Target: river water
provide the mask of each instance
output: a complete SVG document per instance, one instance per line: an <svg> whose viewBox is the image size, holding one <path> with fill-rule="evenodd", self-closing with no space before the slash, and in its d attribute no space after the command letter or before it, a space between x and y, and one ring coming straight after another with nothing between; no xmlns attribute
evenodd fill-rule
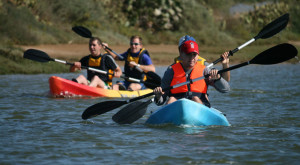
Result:
<svg viewBox="0 0 300 165"><path fill-rule="evenodd" d="M231 126L227 127L177 127L173 126L155 127L150 127L144 124L150 111L154 111L158 107L152 103L148 108L148 113L142 118L130 125L121 125L114 123L110 118L119 110L117 109L86 121L81 119L82 112L89 106L99 102L106 101L106 99L53 98L48 96L48 78L53 75L68 78L76 77L77 73L57 74L23 75L0 75L0 92L0 164L298 164L300 157L300 64L295 65L289 64L270 65L272 66L252 65L231 71L231 93L221 94L209 87L209 95L212 106L226 114ZM162 75L166 67L158 67L158 73Z"/></svg>

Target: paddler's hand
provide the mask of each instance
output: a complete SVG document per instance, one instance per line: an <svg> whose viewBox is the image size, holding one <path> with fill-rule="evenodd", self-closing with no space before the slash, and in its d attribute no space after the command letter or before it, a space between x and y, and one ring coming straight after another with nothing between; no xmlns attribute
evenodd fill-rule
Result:
<svg viewBox="0 0 300 165"><path fill-rule="evenodd" d="M119 78L121 77L122 73L123 72L114 72L114 77Z"/></svg>
<svg viewBox="0 0 300 165"><path fill-rule="evenodd" d="M223 68L228 68L229 66L229 60L228 55L229 57L229 52L224 52L221 56L223 60L222 61Z"/></svg>
<svg viewBox="0 0 300 165"><path fill-rule="evenodd" d="M102 45L103 49L106 49L108 46L108 44L103 42L102 41Z"/></svg>
<svg viewBox="0 0 300 165"><path fill-rule="evenodd" d="M132 61L128 63L130 64L129 65L131 68L139 66L138 65L136 62Z"/></svg>
<svg viewBox="0 0 300 165"><path fill-rule="evenodd" d="M160 98L164 93L161 87L156 87L153 91L153 92L155 95L156 99L160 99Z"/></svg>
<svg viewBox="0 0 300 165"><path fill-rule="evenodd" d="M74 62L74 67L77 69L81 70L81 62Z"/></svg>
<svg viewBox="0 0 300 165"><path fill-rule="evenodd" d="M220 74L218 74L218 70L216 69L212 69L209 73L210 75L208 79L211 80L217 80L221 78Z"/></svg>

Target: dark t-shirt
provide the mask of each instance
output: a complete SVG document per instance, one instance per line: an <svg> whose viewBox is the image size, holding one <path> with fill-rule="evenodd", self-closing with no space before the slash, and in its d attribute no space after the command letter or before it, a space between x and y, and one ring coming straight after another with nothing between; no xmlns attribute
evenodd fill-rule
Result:
<svg viewBox="0 0 300 165"><path fill-rule="evenodd" d="M90 67L93 68L105 71L107 71L107 73L109 69L114 70L118 67L118 66L114 60L110 55L105 54L103 55L99 55L101 56L94 57L91 55L86 56L81 59L80 61L82 66ZM103 74L93 71L87 70L88 79L90 82L92 78L96 75L102 80L105 82L109 81L107 75ZM89 63L89 59L92 58L97 59L101 57L102 58L99 66L90 66Z"/></svg>

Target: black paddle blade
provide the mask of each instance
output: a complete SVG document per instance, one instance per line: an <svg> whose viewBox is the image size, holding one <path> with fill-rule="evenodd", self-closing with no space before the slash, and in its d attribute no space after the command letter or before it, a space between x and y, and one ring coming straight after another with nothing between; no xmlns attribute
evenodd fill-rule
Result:
<svg viewBox="0 0 300 165"><path fill-rule="evenodd" d="M148 82L156 85L153 86L157 86L156 87L161 85L161 77L154 72L148 71L150 72L145 73L147 77L147 80L144 82Z"/></svg>
<svg viewBox="0 0 300 165"><path fill-rule="evenodd" d="M288 23L289 19L289 15L290 14L286 13L270 23L263 28L255 38L254 36L255 40L259 38L265 39L271 37L276 34L278 33L286 27Z"/></svg>
<svg viewBox="0 0 300 165"><path fill-rule="evenodd" d="M107 112L119 107L127 103L126 101L104 101L106 102L101 102L93 105L87 108L82 114L82 119L84 119L85 120Z"/></svg>
<svg viewBox="0 0 300 165"><path fill-rule="evenodd" d="M148 79L144 82L144 83L147 88L154 89L157 87L161 86L161 84L156 84L152 83L152 81Z"/></svg>
<svg viewBox="0 0 300 165"><path fill-rule="evenodd" d="M48 54L42 51L34 49L29 49L25 51L23 55L23 58L25 58L36 61L41 62L48 62L52 60L48 55Z"/></svg>
<svg viewBox="0 0 300 165"><path fill-rule="evenodd" d="M113 121L114 121L119 124L130 124L136 121L142 117L143 116L144 116L147 110L147 106L152 103L152 99L149 100L145 102L138 101L128 105L122 109L112 117Z"/></svg>
<svg viewBox="0 0 300 165"><path fill-rule="evenodd" d="M268 65L280 63L286 61L295 57L295 55L296 57L298 52L297 50L293 45L286 43L282 43L284 44L280 44L269 49L264 51L249 61L249 63L254 64L259 64Z"/></svg>
<svg viewBox="0 0 300 165"><path fill-rule="evenodd" d="M91 31L86 28L82 26L76 26L72 28L73 31L79 35L86 38L91 38L92 36L92 35Z"/></svg>

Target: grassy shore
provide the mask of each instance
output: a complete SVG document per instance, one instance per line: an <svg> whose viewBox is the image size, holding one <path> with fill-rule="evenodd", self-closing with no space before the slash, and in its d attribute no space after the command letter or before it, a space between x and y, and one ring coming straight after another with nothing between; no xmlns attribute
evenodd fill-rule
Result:
<svg viewBox="0 0 300 165"><path fill-rule="evenodd" d="M66 60L72 62L77 61L85 55L89 54L88 46L84 44L67 44L63 45L49 45L27 46L20 46L25 50L31 48L38 49L43 51L47 53L50 57L55 58ZM147 45L143 46L149 51L154 64L162 66L163 65L169 65L173 62L174 58L179 55L177 45ZM234 54L234 56L230 58L232 64L243 62L249 60L261 52L276 45L277 44L267 45L262 45L252 44L254 45L249 45ZM219 57L223 52L235 49L238 45L232 45L228 46L199 46L200 56L205 58L209 62L211 62L219 58ZM109 47L118 53L123 53L130 47L127 45L109 45ZM300 42L289 42L296 46L299 51L300 49ZM123 66L123 62L117 62L122 66ZM295 63L296 61L292 60L288 62Z"/></svg>
<svg viewBox="0 0 300 165"><path fill-rule="evenodd" d="M69 67L59 63L54 62L44 63L37 62L22 58L24 51L31 48L41 50L47 53L51 58L55 58L72 62L78 61L82 56L89 54L88 46L85 44L61 44L59 45L46 45L24 46L16 46L8 48L1 49L0 56L0 74L28 74L51 73L59 73L68 72ZM157 66L164 66L172 64L174 58L178 56L178 50L177 45L145 45L144 47L149 50L153 63ZM231 65L247 61L251 59L258 54L263 51L276 45L264 45L252 44L242 49L236 53L231 58ZM208 62L212 62L217 59L225 51L232 50L238 46L236 45L230 45L228 46L200 46L200 55L205 58ZM108 46L116 52L122 53L128 49L128 45L110 45ZM300 49L300 42L289 42L296 46L299 51ZM299 63L299 60L293 59L287 62L291 63ZM117 62L120 66L123 66L124 62L121 61Z"/></svg>

